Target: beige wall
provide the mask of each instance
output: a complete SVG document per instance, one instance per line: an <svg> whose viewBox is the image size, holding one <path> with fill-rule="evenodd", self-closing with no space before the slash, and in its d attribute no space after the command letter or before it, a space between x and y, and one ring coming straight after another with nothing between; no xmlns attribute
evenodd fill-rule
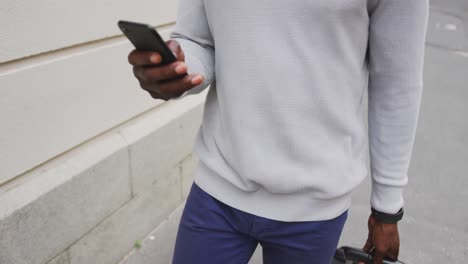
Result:
<svg viewBox="0 0 468 264"><path fill-rule="evenodd" d="M192 182L192 173L198 161L192 152L194 139L201 123L206 92L167 102L153 99L140 88L127 61L127 55L134 48L120 33L116 24L119 19L143 22L156 26L166 40L175 22L177 1L71 0L67 1L49 0L40 1L1 0L0 8L0 264L113 264L123 261L136 242L155 230L165 245L154 257L153 261L169 264L177 225L184 202Z"/></svg>
<svg viewBox="0 0 468 264"><path fill-rule="evenodd" d="M48 0L44 1L6 0L0 5L0 123L1 127L0 140L0 184L9 180L62 153L132 117L160 103L153 100L138 88L137 82L133 79L126 57L132 46L121 36L116 24L119 19L124 19L144 22L157 26L174 22L177 8L177 1L148 0L132 1L95 1L89 0L71 1ZM161 29L166 38L171 28L171 24Z"/></svg>
<svg viewBox="0 0 468 264"><path fill-rule="evenodd" d="M138 0L134 1L122 0L43 0L39 1L23 0L2 0L0 7L0 24L2 29L0 36L0 63L55 50L87 42L94 41L121 34L116 26L117 20L122 19L141 21L155 26L174 22L178 0Z"/></svg>

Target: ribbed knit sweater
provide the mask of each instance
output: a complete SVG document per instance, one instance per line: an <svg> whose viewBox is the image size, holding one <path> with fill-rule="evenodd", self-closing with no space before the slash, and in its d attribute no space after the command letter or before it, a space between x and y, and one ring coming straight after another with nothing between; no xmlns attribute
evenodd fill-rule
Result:
<svg viewBox="0 0 468 264"><path fill-rule="evenodd" d="M349 208L352 192L369 173L372 178L371 206L383 212L396 213L403 205L403 190L408 181L408 171L415 135L423 86L424 47L428 14L428 0L192 0L180 0L176 24L170 38L179 42L184 52L189 73L198 73L204 76L204 82L174 100L209 89L205 100L203 120L197 134L194 149L199 161L194 173L195 181L202 189L220 201L245 212L280 221L307 221L332 219Z"/></svg>

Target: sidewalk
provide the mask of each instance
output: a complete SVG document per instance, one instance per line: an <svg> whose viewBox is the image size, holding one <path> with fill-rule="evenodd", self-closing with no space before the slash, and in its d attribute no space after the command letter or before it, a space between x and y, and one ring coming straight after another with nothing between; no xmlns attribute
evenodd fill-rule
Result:
<svg viewBox="0 0 468 264"><path fill-rule="evenodd" d="M420 264L439 263L464 263L468 257L468 208L466 204L468 200L468 124L468 39L468 3L461 4L464 0L436 0L431 10L426 49L425 86L416 141L409 176L409 184L405 192L406 214L400 225L401 244L400 257L406 263ZM340 244L361 247L367 237L367 221L369 213L370 177L355 192L352 206ZM250 264L261 264L261 248L259 246ZM456 1L460 1L460 6L466 5L466 9L461 8L455 9Z"/></svg>
<svg viewBox="0 0 468 264"><path fill-rule="evenodd" d="M406 214L400 225L401 243L400 258L407 263L465 263L468 256L468 208L466 204L468 200L468 126L467 118L468 112L468 36L468 2L465 9L450 9L443 6L433 7L431 11L426 50L425 87L416 141L409 176L409 184L405 192ZM341 243L360 247L364 244L367 233L366 221L369 213L368 204L370 181L366 181L355 194L353 206L342 238Z"/></svg>

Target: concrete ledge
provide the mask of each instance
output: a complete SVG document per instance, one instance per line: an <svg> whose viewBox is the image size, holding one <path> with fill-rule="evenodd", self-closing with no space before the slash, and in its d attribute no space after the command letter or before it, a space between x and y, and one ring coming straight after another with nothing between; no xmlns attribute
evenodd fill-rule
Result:
<svg viewBox="0 0 468 264"><path fill-rule="evenodd" d="M178 100L170 101L158 107L158 111L151 111L142 116L131 121L120 129L120 133L128 143L130 156L132 181L133 185L133 194L136 195L152 190L152 186L159 180L159 177L170 174L184 158L192 152L195 138L197 131L201 125L203 113L203 104L201 104L199 96L190 95L182 100ZM202 94L206 96L206 92Z"/></svg>
<svg viewBox="0 0 468 264"><path fill-rule="evenodd" d="M143 239L141 248L132 250L119 264L136 264L159 263L171 263L178 227L185 203L183 203L175 210L170 215L170 216L148 235Z"/></svg>
<svg viewBox="0 0 468 264"><path fill-rule="evenodd" d="M198 164L198 158L194 152L187 156L181 163L181 168L182 190L182 194L184 198L185 199L186 199L190 191L190 189L194 180L193 173L195 171L196 167Z"/></svg>
<svg viewBox="0 0 468 264"><path fill-rule="evenodd" d="M163 221L178 206L183 202L183 178L187 185L195 164L191 154L196 132L201 123L205 93L190 96L182 100L169 101L96 138L18 178L0 186L0 264L42 264L91 263L108 264L115 263L131 250L136 239L141 239Z"/></svg>
<svg viewBox="0 0 468 264"><path fill-rule="evenodd" d="M157 226L178 206L182 203L182 197L180 185L180 170L175 170L172 175L168 175L156 183L153 191L137 196L111 216L106 219L69 248L70 264L88 264L92 263L107 264L113 264L119 261L133 246L136 240L140 239Z"/></svg>
<svg viewBox="0 0 468 264"><path fill-rule="evenodd" d="M68 251L65 251L61 253L61 254L57 256L49 262L47 263L50 264L69 264L70 262L69 258Z"/></svg>
<svg viewBox="0 0 468 264"><path fill-rule="evenodd" d="M130 180L128 158L128 153L121 137L114 134L94 141L64 156L29 174L19 181L1 187L0 196L0 264L22 264L43 263L61 252L69 245L130 199Z"/></svg>

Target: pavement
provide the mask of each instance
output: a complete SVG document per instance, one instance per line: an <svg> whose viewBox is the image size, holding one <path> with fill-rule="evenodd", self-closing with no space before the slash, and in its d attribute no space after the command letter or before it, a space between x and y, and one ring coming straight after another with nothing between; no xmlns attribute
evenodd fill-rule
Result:
<svg viewBox="0 0 468 264"><path fill-rule="evenodd" d="M409 183L405 191L405 216L399 225L401 245L399 258L407 264L448 263L468 263L468 257L468 0L431 0L431 8L426 45L424 91L417 133L409 175ZM362 247L367 236L367 221L369 213L370 177L354 192L352 207L339 244ZM258 247L250 263L261 264L261 247Z"/></svg>

